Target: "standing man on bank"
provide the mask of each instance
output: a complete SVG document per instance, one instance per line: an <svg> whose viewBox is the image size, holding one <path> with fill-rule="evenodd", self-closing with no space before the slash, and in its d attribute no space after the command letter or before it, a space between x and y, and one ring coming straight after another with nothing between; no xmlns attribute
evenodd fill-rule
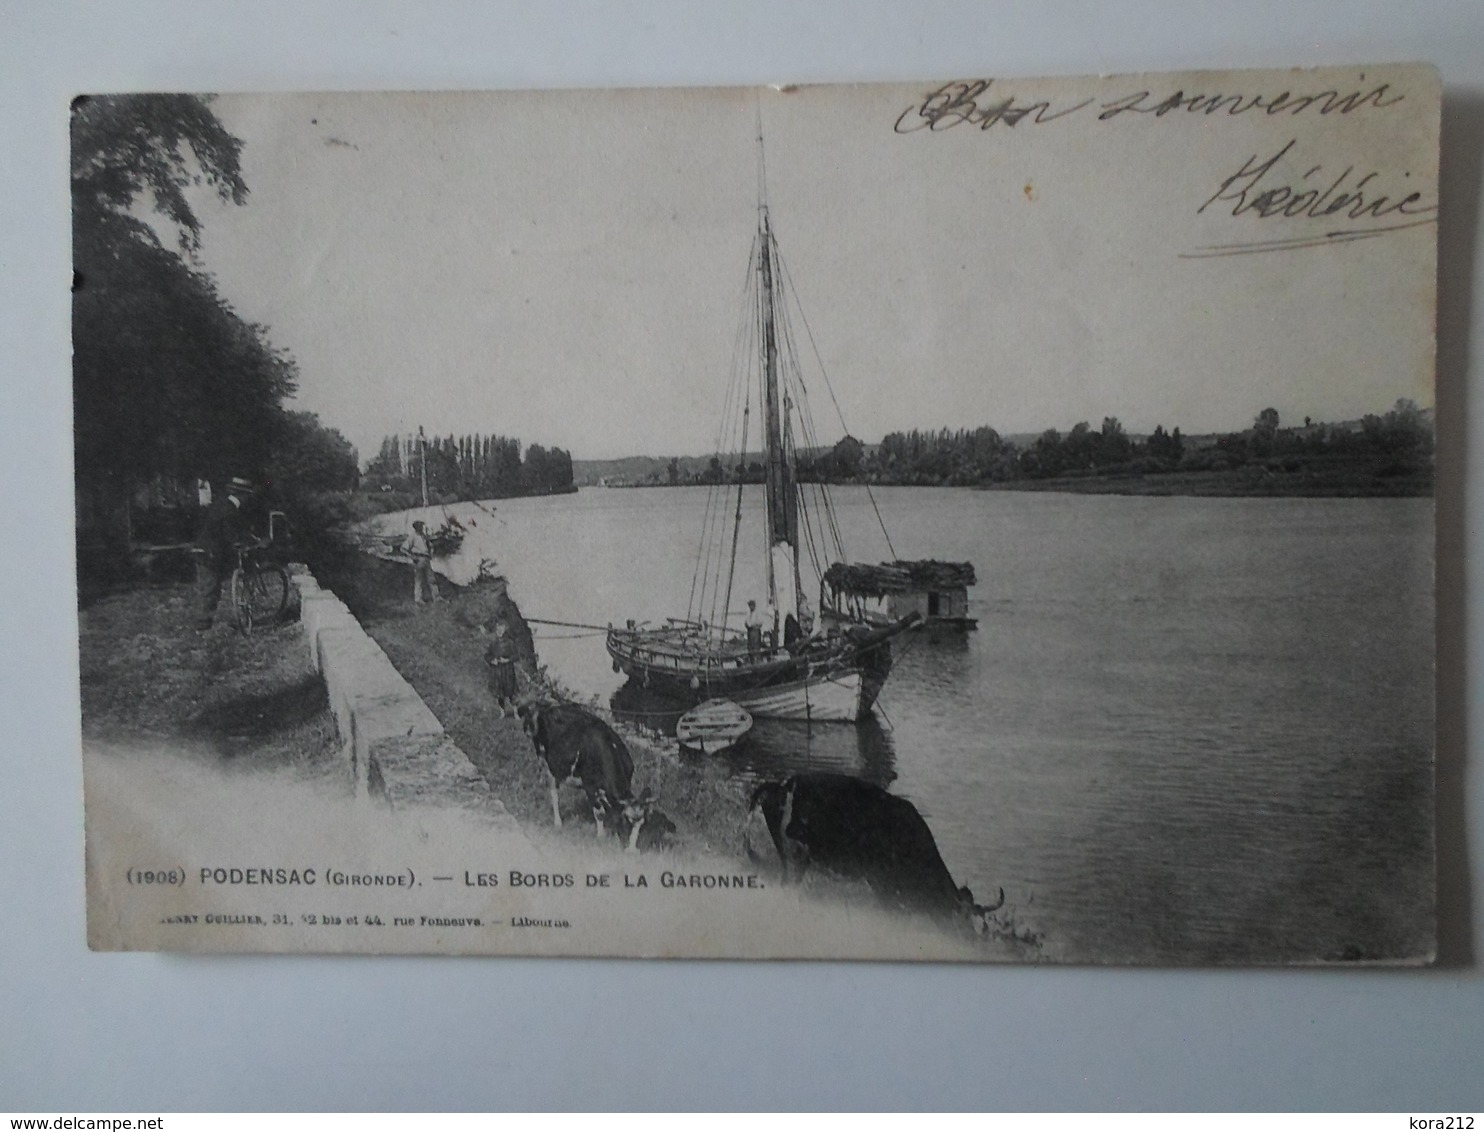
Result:
<svg viewBox="0 0 1484 1132"><path fill-rule="evenodd" d="M407 550L412 559L414 567L413 594L414 605L422 606L425 601L424 595L426 591L428 601L437 601L440 597L432 569L432 549L422 520L417 520L412 523L413 533L407 542Z"/></svg>
<svg viewBox="0 0 1484 1132"><path fill-rule="evenodd" d="M207 505L197 537L197 590L200 601L196 628L203 631L212 628L216 608L224 585L234 567L236 547L254 540L244 508L255 491L251 482L241 477L232 477L222 497L216 497Z"/></svg>

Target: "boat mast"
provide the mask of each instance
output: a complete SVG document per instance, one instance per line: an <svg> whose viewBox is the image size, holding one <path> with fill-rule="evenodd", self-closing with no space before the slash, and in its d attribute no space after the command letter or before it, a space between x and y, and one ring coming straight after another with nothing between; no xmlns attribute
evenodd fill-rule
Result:
<svg viewBox="0 0 1484 1132"><path fill-rule="evenodd" d="M426 454L426 440L422 426L419 426L418 439L419 444L421 491L422 506L426 508L429 503L427 481Z"/></svg>
<svg viewBox="0 0 1484 1132"><path fill-rule="evenodd" d="M764 203L760 208L759 253L760 293L763 339L765 430L765 465L768 530L770 549L768 577L770 596L776 610L780 588L791 595L795 589L792 578L781 588L774 567L772 549L786 543L790 560L797 554L798 504L793 470L786 454L784 408L780 387L778 351L775 322L773 250L767 207ZM780 616L793 610L779 610Z"/></svg>

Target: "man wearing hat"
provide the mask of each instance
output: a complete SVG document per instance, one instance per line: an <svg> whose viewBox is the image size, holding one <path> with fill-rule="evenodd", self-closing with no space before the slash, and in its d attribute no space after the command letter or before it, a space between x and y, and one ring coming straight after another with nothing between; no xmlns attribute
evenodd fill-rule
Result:
<svg viewBox="0 0 1484 1132"><path fill-rule="evenodd" d="M431 544L426 532L425 523L421 520L415 520L412 525L413 533L408 540L406 548L413 561L414 573L413 600L416 605L424 604L424 592L428 595L426 600L437 601L440 596L433 576Z"/></svg>
<svg viewBox="0 0 1484 1132"><path fill-rule="evenodd" d="M199 552L197 559L197 589L201 601L196 629L210 630L222 588L235 565L235 546L253 540L243 506L253 493L253 485L246 478L234 477L228 483L226 492L207 506L196 542Z"/></svg>

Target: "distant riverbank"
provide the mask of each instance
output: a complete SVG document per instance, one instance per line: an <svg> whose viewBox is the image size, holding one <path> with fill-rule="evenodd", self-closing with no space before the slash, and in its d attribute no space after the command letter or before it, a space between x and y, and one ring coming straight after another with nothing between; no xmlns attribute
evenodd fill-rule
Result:
<svg viewBox="0 0 1484 1132"><path fill-rule="evenodd" d="M1397 498L1431 497L1434 492L1434 470L1398 470L1340 467L1286 471L1250 465L1223 470L1178 471L1144 474L1065 475L1047 479L1020 479L976 485L979 490L1151 496L1320 498L1324 497Z"/></svg>
<svg viewBox="0 0 1484 1132"><path fill-rule="evenodd" d="M1302 426L1282 427L1277 409L1262 409L1249 430L1184 437L1178 427L1167 433L1161 425L1149 436L1130 435L1116 418L1105 417L1099 430L1082 421L1064 435L1052 428L1040 434L1005 437L992 428L920 430L887 434L878 445L867 445L848 435L829 449L800 450L793 455L797 482L839 485L981 487L987 489L1141 495L1330 497L1419 497L1433 494L1434 413L1403 397L1386 413L1333 424L1317 423L1306 417ZM583 483L611 486L671 486L764 482L762 454L723 458L719 454L708 457L634 457L613 461L579 461L575 466Z"/></svg>
<svg viewBox="0 0 1484 1132"><path fill-rule="evenodd" d="M916 482L870 481L871 487L967 487L974 490L1147 496L1331 498L1417 498L1433 496L1435 475L1432 468L1397 467L1371 461L1359 464L1351 462L1287 468L1251 464L1223 469L1085 473L1065 474L1056 477L1010 479L972 484ZM696 486L689 483L644 482L606 485L613 489L647 489ZM832 486L853 486L865 481L830 481Z"/></svg>

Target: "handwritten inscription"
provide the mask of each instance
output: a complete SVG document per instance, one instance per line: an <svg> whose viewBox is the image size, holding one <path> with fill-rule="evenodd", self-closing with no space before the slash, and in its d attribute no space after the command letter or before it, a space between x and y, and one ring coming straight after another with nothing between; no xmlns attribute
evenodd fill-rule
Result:
<svg viewBox="0 0 1484 1132"><path fill-rule="evenodd" d="M1318 91L1238 94L1174 91L1159 95L1149 90L1135 91L1104 102L1091 98L1059 105L1049 99L1021 102L1014 93L1006 94L990 79L954 80L927 94L921 101L903 111L894 124L895 133L906 134L924 130L938 132L963 125L986 131L996 126L1011 128L1021 124L1044 125L1079 113L1094 114L1101 123L1132 115L1161 119L1173 114L1234 117L1249 114L1296 117L1303 114L1346 115L1365 109L1382 109L1402 101L1406 97L1384 82L1349 90L1327 89Z"/></svg>
<svg viewBox="0 0 1484 1132"><path fill-rule="evenodd" d="M1182 254L1181 259L1287 250L1354 241L1436 222L1437 203L1421 190L1398 185L1409 173L1388 173L1345 162L1302 162L1296 137L1268 156L1253 153L1218 180L1194 212L1264 221L1299 221L1298 234L1237 243L1211 244ZM998 127L1043 126L1078 115L1095 123L1245 116L1278 120L1307 116L1313 118L1383 111L1407 97L1388 82L1371 81L1359 74L1355 85L1270 92L1223 92L1141 89L1103 100L1093 97L1057 101L1055 96L1026 100L991 79L957 80L943 84L900 113L893 126L895 133L939 132L962 126L985 133ZM1332 229L1316 231L1314 221L1339 222Z"/></svg>
<svg viewBox="0 0 1484 1132"><path fill-rule="evenodd" d="M1251 155L1195 210L1223 212L1229 204L1231 217L1264 220L1303 220L1328 219L1363 222L1356 226L1267 240L1205 247L1183 258L1293 249L1354 240L1434 222L1438 204L1427 201L1419 190L1403 194L1387 185L1378 169L1359 174L1353 164L1336 172L1314 163L1300 177L1284 177L1277 171L1283 166L1302 167L1294 161L1298 140L1294 138L1270 156Z"/></svg>
<svg viewBox="0 0 1484 1132"><path fill-rule="evenodd" d="M904 110L897 120L894 128L897 133L904 134L924 129L939 131L961 125L969 125L985 131L998 124L1013 127L1024 121L1042 124L1073 114L1093 104L1091 98L1058 109L1048 100L1018 104L1015 96L988 98L994 80L983 79L950 82L931 93L919 104Z"/></svg>
<svg viewBox="0 0 1484 1132"><path fill-rule="evenodd" d="M1372 183L1381 175L1374 170L1355 179L1355 166L1347 166L1327 186L1314 182L1326 180L1322 165L1315 164L1294 184L1272 184L1270 174L1296 147L1298 139L1293 139L1264 161L1254 154L1196 210L1201 213L1214 204L1232 202L1231 216L1236 217L1251 213L1258 217L1315 218L1343 215L1351 219L1378 218L1391 214L1412 215L1436 211L1436 205L1422 204L1422 194L1415 191L1396 199L1377 190Z"/></svg>

